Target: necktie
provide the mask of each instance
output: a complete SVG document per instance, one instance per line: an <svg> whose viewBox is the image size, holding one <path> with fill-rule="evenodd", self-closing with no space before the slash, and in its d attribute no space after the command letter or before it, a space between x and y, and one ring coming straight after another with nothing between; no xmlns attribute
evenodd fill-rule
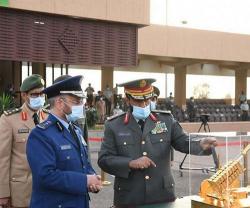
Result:
<svg viewBox="0 0 250 208"><path fill-rule="evenodd" d="M39 124L40 122L39 121L39 117L37 113L34 113L33 116L33 120L35 125Z"/></svg>
<svg viewBox="0 0 250 208"><path fill-rule="evenodd" d="M145 123L141 118L138 122L138 123L140 126L143 133L144 126L144 122Z"/></svg>
<svg viewBox="0 0 250 208"><path fill-rule="evenodd" d="M72 123L69 123L69 127L68 128L71 134L76 142L78 146L79 149L80 147L80 142L76 132Z"/></svg>

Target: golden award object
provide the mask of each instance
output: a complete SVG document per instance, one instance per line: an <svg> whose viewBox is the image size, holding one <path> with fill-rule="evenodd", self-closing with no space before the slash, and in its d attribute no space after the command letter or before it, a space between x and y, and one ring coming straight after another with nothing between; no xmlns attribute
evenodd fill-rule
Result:
<svg viewBox="0 0 250 208"><path fill-rule="evenodd" d="M250 149L250 144L248 144L237 159L230 161L216 172L215 174L208 179L205 180L201 183L199 197L195 197L191 202L192 208L215 208L219 207L228 208L245 208L250 207L250 197L247 196L250 191L250 187L240 187L240 179L239 177L245 170L240 162Z"/></svg>
<svg viewBox="0 0 250 208"><path fill-rule="evenodd" d="M106 174L102 169L101 172L101 181L103 186L108 186L112 184L111 182L106 180Z"/></svg>

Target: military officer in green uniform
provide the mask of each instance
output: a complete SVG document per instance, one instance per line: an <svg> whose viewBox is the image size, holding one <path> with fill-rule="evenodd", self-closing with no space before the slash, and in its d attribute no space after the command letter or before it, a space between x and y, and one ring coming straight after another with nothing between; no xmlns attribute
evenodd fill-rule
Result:
<svg viewBox="0 0 250 208"><path fill-rule="evenodd" d="M211 154L211 146L216 144L216 138L204 138L198 141L191 141L191 148L189 148L189 137L170 113L163 111L150 110L150 101L153 95L153 87L151 84L156 80L152 79L141 79L118 85L124 87L126 97L126 101L129 107L129 111L123 114L112 117L105 123L104 141L103 141L99 155L98 164L104 171L115 176L114 189L114 206L117 208L147 208L155 207L157 208L164 207L170 202L175 201L175 183L171 172L170 159L170 151L171 147L184 153L189 153L197 155L206 155Z"/></svg>
<svg viewBox="0 0 250 208"><path fill-rule="evenodd" d="M36 124L45 120L48 115L48 111L43 108L45 102L45 98L42 92L44 88L44 81L41 76L37 74L33 74L24 80L20 88L22 100L24 101L23 105L19 108L12 109L4 112L0 119L0 130L1 128L0 140L0 207L23 208L28 207L30 201L32 185L32 177L29 165L28 164L26 156L26 147L27 139L29 134Z"/></svg>

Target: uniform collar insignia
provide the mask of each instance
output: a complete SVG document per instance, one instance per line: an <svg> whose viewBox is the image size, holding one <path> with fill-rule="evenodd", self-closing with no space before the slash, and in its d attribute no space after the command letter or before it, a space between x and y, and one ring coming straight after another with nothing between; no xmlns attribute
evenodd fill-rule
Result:
<svg viewBox="0 0 250 208"><path fill-rule="evenodd" d="M52 121L48 120L44 121L44 122L37 125L37 127L41 128L42 129L47 129L52 123Z"/></svg>
<svg viewBox="0 0 250 208"><path fill-rule="evenodd" d="M151 113L150 114L150 118L155 122L157 122L157 119L155 115Z"/></svg>
<svg viewBox="0 0 250 208"><path fill-rule="evenodd" d="M156 125L155 128L150 132L153 134L157 134L165 132L169 131L168 130L166 126L165 122L158 121L157 123L156 121Z"/></svg>
<svg viewBox="0 0 250 208"><path fill-rule="evenodd" d="M85 140L81 134L80 137L81 141L84 146L87 146L87 144Z"/></svg>

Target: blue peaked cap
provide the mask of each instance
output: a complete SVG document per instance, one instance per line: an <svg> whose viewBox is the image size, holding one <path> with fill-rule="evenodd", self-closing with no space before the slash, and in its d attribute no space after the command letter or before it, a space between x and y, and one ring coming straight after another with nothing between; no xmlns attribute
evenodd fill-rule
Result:
<svg viewBox="0 0 250 208"><path fill-rule="evenodd" d="M52 85L48 87L43 90L43 93L47 95L47 98L51 98L62 94L71 94L78 97L84 97L84 94L81 87L81 83L83 78L83 76L79 75L78 76L70 77L70 76L67 78L60 81L56 82Z"/></svg>

